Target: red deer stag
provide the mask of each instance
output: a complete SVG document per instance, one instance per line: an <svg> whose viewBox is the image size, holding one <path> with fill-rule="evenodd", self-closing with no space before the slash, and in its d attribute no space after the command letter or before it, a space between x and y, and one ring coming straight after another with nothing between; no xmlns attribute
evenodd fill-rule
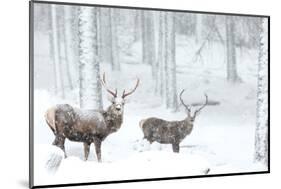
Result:
<svg viewBox="0 0 281 189"><path fill-rule="evenodd" d="M184 91L183 89L180 95L180 100L187 112L187 116L184 120L178 121L168 121L154 117L141 120L139 124L141 129L142 129L144 136L144 138L148 140L150 144L154 142L155 141L162 144L172 144L172 146L173 152L177 152L178 153L180 149L179 145L182 140L188 135L190 134L193 128L195 119L199 112L207 105L208 101L208 97L205 93L206 101L200 108L195 111L193 115L191 115L191 106L185 104L183 100L182 99L182 95Z"/></svg>
<svg viewBox="0 0 281 189"><path fill-rule="evenodd" d="M64 151L66 158L65 147L64 149L65 137L71 141L82 142L84 143L84 156L86 161L88 158L91 143L94 143L95 147L96 155L99 162L101 162L101 144L104 139L110 134L115 132L119 130L122 124L123 120L123 110L125 102L125 98L133 93L137 88L139 84L139 78L135 86L131 91L127 92L124 89L122 96L120 97L117 96L117 89L113 91L107 87L105 79L105 74L103 74L103 79L100 81L106 90L113 97L110 100L112 104L104 111L102 110L84 110L76 108L66 104L57 105L47 110L45 117L47 123L55 135L55 139L53 143Z"/></svg>

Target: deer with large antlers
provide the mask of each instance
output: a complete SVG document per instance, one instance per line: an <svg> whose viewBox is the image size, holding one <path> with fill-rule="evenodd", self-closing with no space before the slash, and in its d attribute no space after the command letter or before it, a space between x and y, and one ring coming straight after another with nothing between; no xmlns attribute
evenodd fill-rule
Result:
<svg viewBox="0 0 281 189"><path fill-rule="evenodd" d="M144 135L144 139L147 139L150 143L150 144L154 142L155 141L161 144L172 144L173 153L174 152L178 153L180 149L179 145L184 138L188 135L190 134L193 129L194 123L196 117L199 113L208 103L208 97L205 93L206 100L204 104L198 109L194 111L193 116L191 113L191 106L185 104L182 98L182 93L183 95L184 90L182 90L179 96L181 102L185 108L187 112L187 116L184 120L178 121L168 121L158 118L153 117L141 120L139 124L141 129L142 129Z"/></svg>
<svg viewBox="0 0 281 189"><path fill-rule="evenodd" d="M117 96L117 89L114 91L109 88L106 84L105 77L104 73L102 78L101 83L109 94L113 97L110 98L111 104L105 111L101 110L84 110L73 107L67 104L57 105L47 110L45 117L47 123L55 135L55 139L53 144L61 148L64 152L66 158L65 147L64 149L65 137L71 141L82 142L84 143L84 157L86 161L88 158L91 143L94 143L95 147L96 155L99 162L101 161L101 144L104 139L110 134L115 132L119 130L122 124L123 120L123 111L125 102L125 98L135 92L139 84L139 79L137 79L136 85L131 91L127 92L124 90L121 96Z"/></svg>

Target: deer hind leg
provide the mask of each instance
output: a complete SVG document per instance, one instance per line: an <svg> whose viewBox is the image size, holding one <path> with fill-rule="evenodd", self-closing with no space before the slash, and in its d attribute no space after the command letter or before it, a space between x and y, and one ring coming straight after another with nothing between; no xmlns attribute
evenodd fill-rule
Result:
<svg viewBox="0 0 281 189"><path fill-rule="evenodd" d="M96 154L98 162L101 162L101 140L97 139L95 139L94 142Z"/></svg>
<svg viewBox="0 0 281 189"><path fill-rule="evenodd" d="M52 144L62 149L64 153L66 159L67 155L66 154L64 145L65 141L65 137L60 135L56 135L54 142Z"/></svg>
<svg viewBox="0 0 281 189"><path fill-rule="evenodd" d="M173 152L178 153L179 153L179 150L180 148L178 143L173 143L172 146Z"/></svg>
<svg viewBox="0 0 281 189"><path fill-rule="evenodd" d="M88 143L84 142L84 160L87 161L88 159L90 148L91 143Z"/></svg>

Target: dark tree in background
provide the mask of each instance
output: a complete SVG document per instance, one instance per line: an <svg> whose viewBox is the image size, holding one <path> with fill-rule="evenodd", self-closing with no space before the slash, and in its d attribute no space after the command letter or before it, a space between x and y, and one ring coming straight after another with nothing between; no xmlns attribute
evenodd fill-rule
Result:
<svg viewBox="0 0 281 189"><path fill-rule="evenodd" d="M169 109L177 109L177 95L178 90L177 85L177 79L180 74L186 74L181 71L177 73L177 66L184 66L189 74L194 75L190 70L189 61L185 65L176 61L177 48L186 48L186 58L189 59L191 64L196 64L199 66L210 62L209 56L224 56L225 60L226 78L230 85L234 83L240 83L241 79L239 76L239 59L244 54L257 47L258 35L257 30L258 26L257 19L253 18L234 16L226 16L220 17L216 15L210 15L195 13L176 13L146 10L133 10L98 7L94 9L95 15L91 15L92 22L83 31L86 19L81 23L82 18L78 14L79 7L71 6L52 5L44 12L41 7L38 10L40 15L36 25L37 29L43 32L47 29L49 38L50 60L53 70L54 90L57 95L61 97L68 96L70 91L74 91L81 86L81 81L90 79L81 76L85 66L90 60L96 69L92 74L87 74L94 78L98 77L99 69L99 65L108 65L112 71L123 72L122 65L129 64L143 64L151 70L151 86L149 91L158 96L161 101ZM101 89L98 83L91 85L97 96L101 96ZM216 46L222 47L226 51L217 52ZM86 44L86 33L89 47L81 47L82 44ZM89 48L93 54L82 52ZM85 61L84 53L88 54L89 58ZM41 23L47 23L46 26Z"/></svg>
<svg viewBox="0 0 281 189"><path fill-rule="evenodd" d="M57 9L58 7L54 5L51 5L50 15L51 17L51 29L52 35L50 36L51 46L50 48L53 48L52 52L53 60L54 71L55 83L55 93L57 94L60 92L61 97L63 98L65 97L64 90L64 84L62 72L61 50L60 45L60 37L58 29L59 27L57 12Z"/></svg>
<svg viewBox="0 0 281 189"><path fill-rule="evenodd" d="M157 14L159 14L159 18L158 23L159 21L158 32L158 47L157 62L157 66L156 81L156 85L155 92L163 98L164 96L164 89L165 85L164 80L164 63L165 59L164 55L165 47L165 38L164 32L165 28L164 17L164 12L161 11Z"/></svg>
<svg viewBox="0 0 281 189"><path fill-rule="evenodd" d="M142 11L141 13L142 33L142 61L145 65L146 64L152 65L152 75L154 78L156 70L155 69L155 41L154 34L155 36L154 29L154 19L153 12L149 11Z"/></svg>
<svg viewBox="0 0 281 189"><path fill-rule="evenodd" d="M237 70L236 53L235 34L235 27L234 18L236 17L230 16L226 16L226 48L227 66L227 80L230 82L234 83L239 81Z"/></svg>
<svg viewBox="0 0 281 189"><path fill-rule="evenodd" d="M67 7L62 7L61 14L62 12L61 25L62 31L61 33L63 34L62 39L62 43L64 51L64 53L61 53L64 55L63 59L65 64L66 78L67 78L68 86L70 89L71 91L73 88L73 84L72 77L70 71L70 65L74 64L73 60L75 60L73 56L73 52L71 48L71 43L72 39L71 32L72 27L71 26L71 13L69 8Z"/></svg>
<svg viewBox="0 0 281 189"><path fill-rule="evenodd" d="M111 53L110 57L110 61L112 66L112 70L120 70L119 52L118 45L118 35L117 24L117 20L116 9L111 8L109 11L110 19L110 23L109 25L111 45L110 52L108 53Z"/></svg>

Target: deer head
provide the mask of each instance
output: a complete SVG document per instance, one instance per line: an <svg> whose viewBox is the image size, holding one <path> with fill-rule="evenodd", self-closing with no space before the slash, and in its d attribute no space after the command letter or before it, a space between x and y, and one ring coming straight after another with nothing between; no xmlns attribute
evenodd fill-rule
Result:
<svg viewBox="0 0 281 189"><path fill-rule="evenodd" d="M199 113L208 103L208 97L205 93L205 98L206 98L205 102L201 107L194 111L193 116L191 113L191 107L193 106L189 105L186 105L183 100L182 98L182 94L183 94L185 90L183 89L181 92L179 98L180 96L180 100L183 106L185 107L187 114L188 118L187 116L188 121L192 123L193 125L193 121L194 123L196 117Z"/></svg>
<svg viewBox="0 0 281 189"><path fill-rule="evenodd" d="M137 88L139 84L139 78L137 78L137 80L136 84L134 88L128 92L124 89L122 95L123 96L118 96L118 92L116 87L114 91L109 88L106 84L105 77L105 73L103 73L103 76L101 80L101 84L103 85L106 90L111 96L109 99L111 101L112 105L109 107L118 115L122 115L123 113L124 103L125 105L126 100L125 98L133 93L134 93Z"/></svg>

